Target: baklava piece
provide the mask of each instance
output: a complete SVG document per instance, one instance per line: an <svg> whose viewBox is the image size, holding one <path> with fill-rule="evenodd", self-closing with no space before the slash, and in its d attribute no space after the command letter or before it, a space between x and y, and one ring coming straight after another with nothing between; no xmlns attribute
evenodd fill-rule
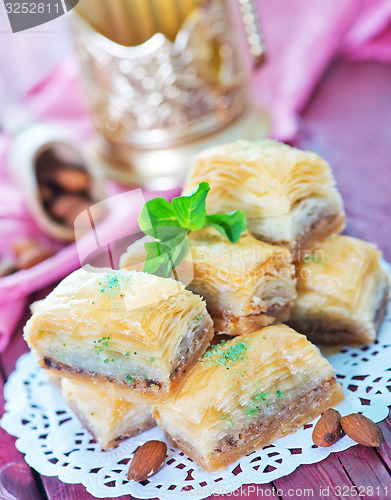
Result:
<svg viewBox="0 0 391 500"><path fill-rule="evenodd" d="M155 426L156 424L152 416L151 409L149 405L131 403L119 398L103 390L96 388L94 384L86 384L61 378L61 393L63 398L70 407L86 429L91 433L103 450L107 450L118 446L121 441L138 434Z"/></svg>
<svg viewBox="0 0 391 500"><path fill-rule="evenodd" d="M275 141L264 140L262 141L241 141L219 146L206 150L194 158L192 170L185 186L184 193L189 193L202 181L208 182L211 188L206 201L208 213L227 212L239 209L247 213L247 228L258 238L267 242L288 248L293 254L294 261L298 259L301 251L311 248L314 244L343 229L345 218L341 197L338 191L329 165L315 153L303 151Z"/></svg>
<svg viewBox="0 0 391 500"><path fill-rule="evenodd" d="M203 300L186 289L181 283L140 272L123 270L117 271L97 269L86 270L80 269L67 277L42 301L35 304L33 314L25 328L25 337L34 354L38 357L41 366L60 376L97 383L101 382L102 388L108 384L116 384L118 396L131 402L158 403L171 397L208 346L213 335L213 325Z"/></svg>
<svg viewBox="0 0 391 500"><path fill-rule="evenodd" d="M374 245L356 238L345 236L338 236L316 246L297 266L298 286L297 284L298 296L292 310L290 324L313 342L324 345L357 345L371 343L375 341L386 311L389 292L389 283L387 275L381 264L381 254Z"/></svg>
<svg viewBox="0 0 391 500"><path fill-rule="evenodd" d="M158 424L166 433L170 440L195 462L209 472L221 469L259 448L267 445L310 422L327 409L336 405L343 400L342 388L335 378L334 370L328 361L322 357L317 347L312 344L302 335L284 325L275 325L210 347L173 400L155 408L153 415Z"/></svg>
<svg viewBox="0 0 391 500"><path fill-rule="evenodd" d="M232 243L212 227L189 233L191 253L182 264L180 272L181 276L186 276L186 261L191 266L193 277L189 276L187 288L200 295L205 299L208 311L213 319L215 331L232 335L238 335L253 331L277 322L282 322L288 319L291 305L296 296L296 282L290 252L282 247L274 246L258 240L248 232L244 232L237 243ZM142 251L144 239L131 245L121 259L121 266L128 268L136 267L141 260L145 260L146 253Z"/></svg>

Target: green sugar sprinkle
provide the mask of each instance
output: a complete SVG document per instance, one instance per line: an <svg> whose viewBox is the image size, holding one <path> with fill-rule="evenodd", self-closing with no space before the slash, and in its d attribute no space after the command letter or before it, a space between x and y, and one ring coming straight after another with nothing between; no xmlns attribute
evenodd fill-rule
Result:
<svg viewBox="0 0 391 500"><path fill-rule="evenodd" d="M215 363L217 365L224 365L228 369L232 368L233 365L240 361L246 361L247 359L245 352L251 348L248 343L241 341L238 342L234 345L229 345L232 343L223 341L221 343L211 347L204 355L204 361L211 363Z"/></svg>
<svg viewBox="0 0 391 500"><path fill-rule="evenodd" d="M253 407L251 408L247 408L246 411L247 416L253 417L255 415L260 411L260 408L258 407Z"/></svg>
<svg viewBox="0 0 391 500"><path fill-rule="evenodd" d="M112 271L112 272L105 274L99 284L101 287L100 292L105 294L108 297L114 297L118 292L122 298L123 294L119 292L121 292L128 287L132 282L135 274L123 271Z"/></svg>
<svg viewBox="0 0 391 500"><path fill-rule="evenodd" d="M222 418L220 419L227 422L229 428L233 427L232 423L228 418L227 416L223 416L219 418ZM216 416L219 417L219 415Z"/></svg>
<svg viewBox="0 0 391 500"><path fill-rule="evenodd" d="M259 393L254 396L254 401L261 401L259 400L265 401L267 396L268 394L269 396L269 392L265 392L263 393Z"/></svg>
<svg viewBox="0 0 391 500"><path fill-rule="evenodd" d="M198 322L205 316L205 313L201 315L196 315L195 317L195 321Z"/></svg>
<svg viewBox="0 0 391 500"><path fill-rule="evenodd" d="M267 396L271 393L267 392L259 392L251 399L249 403L249 407L245 410L247 415L247 416L252 417L261 411L261 406L265 404L268 405L267 400ZM258 402L258 406L257 406L255 402Z"/></svg>
<svg viewBox="0 0 391 500"><path fill-rule="evenodd" d="M129 356L128 357L130 356L130 352L126 352L125 356Z"/></svg>
<svg viewBox="0 0 391 500"><path fill-rule="evenodd" d="M283 398L284 396L284 392L279 390L278 391L277 389L276 394L278 398Z"/></svg>
<svg viewBox="0 0 391 500"><path fill-rule="evenodd" d="M126 381L129 385L130 384L132 383L134 379L129 375L127 375L126 377Z"/></svg>
<svg viewBox="0 0 391 500"><path fill-rule="evenodd" d="M150 357L150 362L155 362L155 358L154 357Z"/></svg>
<svg viewBox="0 0 391 500"><path fill-rule="evenodd" d="M109 346L109 342L111 337L111 335L104 337L96 341L94 341L95 346L94 347L95 352L99 355L103 350Z"/></svg>

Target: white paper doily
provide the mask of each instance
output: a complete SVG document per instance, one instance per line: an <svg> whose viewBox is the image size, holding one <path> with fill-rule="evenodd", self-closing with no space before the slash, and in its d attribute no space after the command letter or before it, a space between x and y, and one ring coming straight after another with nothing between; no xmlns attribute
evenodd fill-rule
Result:
<svg viewBox="0 0 391 500"><path fill-rule="evenodd" d="M163 433L157 427L124 442L117 449L102 452L89 433L82 426L49 382L30 354L25 354L18 360L15 371L5 385L6 412L1 421L1 426L9 433L17 437L16 446L25 456L27 463L41 474L48 476L58 476L64 483L82 483L92 495L98 498L110 498L128 494L145 499L157 498L170 500L184 497L184 491L194 490L188 494L194 499L206 498L215 492L221 494L232 492L244 484L267 483L290 473L301 464L320 462L331 453L347 449L356 443L346 436L329 448L316 448L311 439L313 423L263 449L243 458L223 472L211 474L205 472L182 453L169 446L166 463L159 473L143 483L129 483L126 478L129 459L138 446L151 439L165 440ZM328 357L337 372L337 378L344 388L346 399L337 407L342 415L359 411L377 423L388 416L388 407L391 403L391 310L390 299L386 317L377 341L374 345L357 348L344 348L342 352ZM391 275L391 266L387 264L386 269Z"/></svg>

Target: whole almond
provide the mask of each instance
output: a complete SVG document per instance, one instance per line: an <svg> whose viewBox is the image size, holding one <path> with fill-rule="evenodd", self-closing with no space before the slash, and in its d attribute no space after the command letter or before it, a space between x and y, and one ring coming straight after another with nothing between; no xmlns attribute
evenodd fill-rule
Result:
<svg viewBox="0 0 391 500"><path fill-rule="evenodd" d="M16 256L20 255L24 252L33 248L40 246L40 243L39 243L35 240L27 238L20 238L22 239L15 240L11 245L12 250Z"/></svg>
<svg viewBox="0 0 391 500"><path fill-rule="evenodd" d="M357 413L353 413L341 418L341 425L344 431L348 436L359 444L370 447L378 447L382 442L382 435L379 427L373 421L361 414Z"/></svg>
<svg viewBox="0 0 391 500"><path fill-rule="evenodd" d="M54 192L52 188L49 185L43 184L40 187L40 195L43 201L47 203L48 203L52 200L54 196Z"/></svg>
<svg viewBox="0 0 391 500"><path fill-rule="evenodd" d="M329 408L321 417L318 421L313 430L312 437L313 442L318 446L324 447L328 447L338 441L341 436L342 429L341 426L341 416L339 412L335 409Z"/></svg>
<svg viewBox="0 0 391 500"><path fill-rule="evenodd" d="M85 200L79 204L73 207L69 212L65 218L65 224L70 227L73 228L76 217L80 215L83 211L87 210L91 205L91 201ZM89 221L89 217L87 214L86 216Z"/></svg>
<svg viewBox="0 0 391 500"><path fill-rule="evenodd" d="M70 214L75 212L80 213L84 208L85 198L79 195L71 194L66 194L57 197L53 202L50 207L50 211L52 215L56 218L61 219L66 219Z"/></svg>
<svg viewBox="0 0 391 500"><path fill-rule="evenodd" d="M0 278L6 276L7 276L15 272L17 269L15 261L11 259L6 259L1 261L0 262Z"/></svg>
<svg viewBox="0 0 391 500"><path fill-rule="evenodd" d="M127 475L128 480L133 481L143 481L156 474L161 468L165 460L167 451L167 447L166 443L157 440L153 440L145 443L137 449L131 461Z"/></svg>
<svg viewBox="0 0 391 500"><path fill-rule="evenodd" d="M41 246L37 246L26 250L18 256L17 265L18 269L28 269L42 262L53 255L55 253L51 248Z"/></svg>
<svg viewBox="0 0 391 500"><path fill-rule="evenodd" d="M90 178L88 173L85 170L69 167L53 169L52 177L54 182L61 187L66 191L73 192L78 192L86 190L90 185Z"/></svg>

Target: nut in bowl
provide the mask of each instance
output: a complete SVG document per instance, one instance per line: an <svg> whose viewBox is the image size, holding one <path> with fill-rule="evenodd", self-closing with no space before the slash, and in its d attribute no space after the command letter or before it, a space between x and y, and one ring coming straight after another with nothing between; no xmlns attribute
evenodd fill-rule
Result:
<svg viewBox="0 0 391 500"><path fill-rule="evenodd" d="M82 152L74 143L67 133L55 127L50 127L43 125L31 125L17 135L12 142L10 156L10 165L15 178L21 188L32 215L44 233L55 240L67 242L75 240L75 234L73 226L75 219L80 213L104 198L103 182L98 171L90 165Z"/></svg>

